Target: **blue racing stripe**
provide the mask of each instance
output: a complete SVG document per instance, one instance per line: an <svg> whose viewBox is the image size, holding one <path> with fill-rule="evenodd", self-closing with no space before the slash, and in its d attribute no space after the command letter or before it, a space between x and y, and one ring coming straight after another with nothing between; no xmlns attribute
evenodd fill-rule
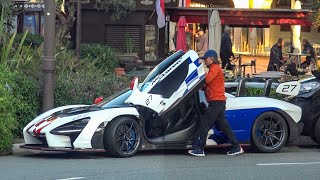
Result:
<svg viewBox="0 0 320 180"><path fill-rule="evenodd" d="M185 81L187 85L188 83L189 85L189 81L190 82L197 77L198 77L198 74L197 69L195 70L187 77Z"/></svg>
<svg viewBox="0 0 320 180"><path fill-rule="evenodd" d="M196 60L192 62L198 67L202 64L199 63L199 58Z"/></svg>
<svg viewBox="0 0 320 180"><path fill-rule="evenodd" d="M194 63L193 62L189 56L188 59L187 59L189 63L190 64Z"/></svg>

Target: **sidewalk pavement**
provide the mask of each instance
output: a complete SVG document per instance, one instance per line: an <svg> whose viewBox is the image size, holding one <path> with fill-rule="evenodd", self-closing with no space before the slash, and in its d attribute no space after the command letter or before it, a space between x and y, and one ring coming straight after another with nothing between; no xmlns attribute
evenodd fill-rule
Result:
<svg viewBox="0 0 320 180"><path fill-rule="evenodd" d="M299 138L291 144L288 146L307 147L317 146L317 144L310 138L306 136L302 136ZM12 149L12 154L15 155L25 155L37 153L42 152L40 151L36 150L24 149L19 147L25 143L16 143L18 144L13 144ZM48 153L47 151L46 153Z"/></svg>

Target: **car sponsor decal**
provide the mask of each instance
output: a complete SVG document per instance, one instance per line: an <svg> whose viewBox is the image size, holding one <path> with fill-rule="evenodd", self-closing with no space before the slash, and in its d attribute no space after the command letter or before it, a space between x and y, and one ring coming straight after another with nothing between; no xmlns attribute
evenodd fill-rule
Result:
<svg viewBox="0 0 320 180"><path fill-rule="evenodd" d="M164 77L172 71L173 71L175 67L177 67L180 63L181 65L182 60L181 58L174 63L166 70L155 78L152 82L151 84L154 85L157 81L161 81Z"/></svg>
<svg viewBox="0 0 320 180"><path fill-rule="evenodd" d="M73 118L73 120L75 120L85 118L90 114L88 113L84 113L86 114L81 114Z"/></svg>

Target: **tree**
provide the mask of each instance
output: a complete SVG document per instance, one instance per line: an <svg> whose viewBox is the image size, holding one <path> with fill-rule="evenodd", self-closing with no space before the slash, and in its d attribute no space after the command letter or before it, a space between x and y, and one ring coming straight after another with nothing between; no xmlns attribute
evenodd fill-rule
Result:
<svg viewBox="0 0 320 180"><path fill-rule="evenodd" d="M312 21L314 25L319 26L320 26L320 1L318 0L309 0L309 7L312 12L311 18L311 22Z"/></svg>
<svg viewBox="0 0 320 180"><path fill-rule="evenodd" d="M61 46L64 44L65 38L68 34L73 26L76 19L76 14L77 0L65 0L64 6L66 12L62 12L60 7L64 4L62 0L56 0L57 4L57 13L56 15L58 20L57 21L56 40L57 46ZM82 4L88 3L92 3L98 10L102 10L106 12L111 12L111 17L113 20L117 20L121 18L126 16L129 12L135 9L136 5L136 1L134 0L81 0Z"/></svg>
<svg viewBox="0 0 320 180"><path fill-rule="evenodd" d="M61 47L64 43L65 38L70 31L73 26L75 20L76 4L76 0L75 2L69 1L71 0L66 0L64 5L65 7L66 13L61 10L62 5L63 7L63 2L62 0L58 0L56 1L57 5L57 10L56 15L57 19L56 24L56 46Z"/></svg>
<svg viewBox="0 0 320 180"><path fill-rule="evenodd" d="M130 11L136 8L136 1L134 0L95 0L95 5L97 9L101 9L106 11L107 12L111 10L112 10L111 18L114 20L118 20L123 17L125 17L128 13Z"/></svg>
<svg viewBox="0 0 320 180"><path fill-rule="evenodd" d="M4 21L4 28L9 31L13 27L11 23L12 23L13 17L15 12L14 11L12 0L1 0L0 8L0 12L1 12L3 8L4 9L4 13L3 17Z"/></svg>

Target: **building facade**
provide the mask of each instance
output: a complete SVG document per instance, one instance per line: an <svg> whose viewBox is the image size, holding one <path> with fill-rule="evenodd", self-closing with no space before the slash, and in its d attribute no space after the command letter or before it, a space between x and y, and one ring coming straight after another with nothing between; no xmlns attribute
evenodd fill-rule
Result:
<svg viewBox="0 0 320 180"><path fill-rule="evenodd" d="M209 23L208 18L210 11L215 9L219 11L222 26L228 25L233 27L232 38L234 51L248 51L253 54L268 55L270 47L276 42L279 37L285 38L286 46L286 51L290 51L290 46L293 42L298 43L294 40L293 33L294 25L303 25L300 28L300 36L295 38L300 40L307 39L316 46L320 43L320 31L319 27L314 27L308 19L310 14L307 9L307 0L301 0L301 9L293 10L295 1L293 0L227 0L223 1L219 0L165 0L166 18L166 27L159 29L157 26L157 15L155 11L155 6L156 0L136 0L136 9L129 13L127 17L115 21L111 19L110 12L106 12L97 10L94 3L82 4L82 17L81 32L82 42L87 43L102 43L117 49L120 53L125 52L128 36L132 41L134 46L133 50L138 54L140 59L146 64L151 63L156 63L164 58L168 52L176 50L169 46L171 39L175 45L177 30L176 23L180 16L185 16L188 24L187 29L187 43L189 49L194 49L194 37L196 30L201 27L206 29ZM38 34L43 35L44 19L43 13L44 5L41 1L37 0L26 1L16 0L15 7L24 9L23 13L18 16L16 20L16 31L21 32L28 30L33 34Z"/></svg>
<svg viewBox="0 0 320 180"><path fill-rule="evenodd" d="M216 0L165 0L166 18L167 23L165 28L159 29L156 25L157 16L155 12L155 6L156 0L136 0L136 11L131 12L127 17L117 21L113 21L109 18L110 14L96 10L93 6L88 5L82 8L82 41L87 42L104 43L112 47L119 49L125 49L126 33L133 39L135 50L144 63L151 63L154 61L163 59L170 50L175 50L169 44L170 38L175 39L177 29L175 24L178 20L180 16L185 16L188 24L187 31L188 49L194 49L194 42L193 42L195 31L201 27L206 29L208 25L208 15L209 11L215 9L219 11L221 18L222 26L228 25L233 27L233 34L232 38L235 51L248 51L254 54L261 54L268 55L270 47L274 44L279 37L285 38L287 52L289 50L293 40L291 26L294 25L302 25L299 39L309 39L309 41L316 44L320 44L320 31L318 27L313 27L311 23L308 19L310 12L306 8L306 0L301 1L302 9L292 10L291 4L295 1L289 0L228 0L224 1Z"/></svg>

